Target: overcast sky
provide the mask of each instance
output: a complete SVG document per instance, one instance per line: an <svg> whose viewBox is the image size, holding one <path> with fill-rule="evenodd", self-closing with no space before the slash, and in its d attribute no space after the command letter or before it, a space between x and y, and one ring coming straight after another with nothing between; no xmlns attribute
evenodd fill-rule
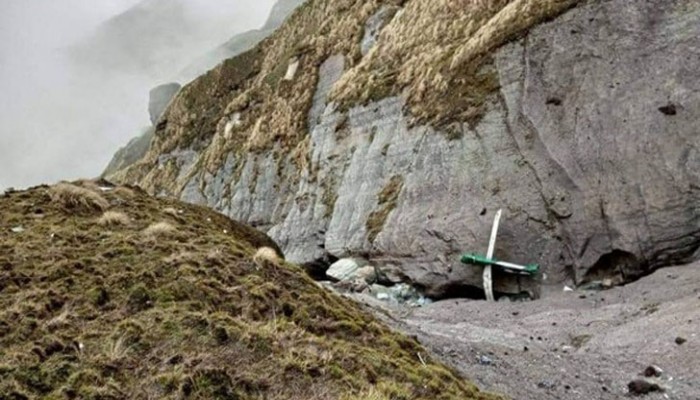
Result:
<svg viewBox="0 0 700 400"><path fill-rule="evenodd" d="M100 75L86 74L84 69L76 70L67 57L65 49L89 36L105 21L135 5L142 0L0 0L0 190L9 187L19 188L39 184L99 175L115 151L148 125L147 99L150 86L169 81L170 76L155 81L153 77L128 75L115 71ZM188 3L189 10L200 23L219 24L211 32L212 37L192 54L193 59L226 40L235 33L259 27L264 23L274 0L181 0Z"/></svg>

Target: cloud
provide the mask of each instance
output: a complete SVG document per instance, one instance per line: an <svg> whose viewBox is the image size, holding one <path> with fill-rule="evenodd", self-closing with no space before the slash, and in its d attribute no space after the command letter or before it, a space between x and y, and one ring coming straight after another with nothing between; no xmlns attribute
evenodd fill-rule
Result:
<svg viewBox="0 0 700 400"><path fill-rule="evenodd" d="M116 69L101 70L76 67L65 49L87 39L106 21L141 2L136 0L3 0L0 23L0 188L23 187L66 179L98 176L117 149L138 133L149 123L147 110L148 92L151 87L170 79L179 71L160 71L157 75ZM262 25L274 0L254 1L230 0L223 5L223 0L183 0L188 17L201 26L202 39L190 49L192 54L178 55L186 66L193 59L226 40L235 33ZM160 0L142 0L146 3Z"/></svg>

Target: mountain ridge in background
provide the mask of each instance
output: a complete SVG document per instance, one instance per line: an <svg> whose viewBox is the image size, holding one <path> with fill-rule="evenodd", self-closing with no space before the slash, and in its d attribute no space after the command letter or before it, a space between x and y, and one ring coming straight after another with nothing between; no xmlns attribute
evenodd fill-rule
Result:
<svg viewBox="0 0 700 400"><path fill-rule="evenodd" d="M178 74L178 80L184 82L194 79L223 61L249 50L274 32L295 9L302 4L305 0L278 0L275 4L264 25L261 29L252 30L235 35L224 44L199 57L185 69ZM116 152L101 176L110 176L118 170L125 168L141 159L146 154L154 133L154 129L151 126ZM168 98L158 102L163 110L169 103L174 93ZM154 126L155 126L160 113L150 115ZM150 103L153 104L154 100L152 96ZM168 86L167 84L158 87Z"/></svg>

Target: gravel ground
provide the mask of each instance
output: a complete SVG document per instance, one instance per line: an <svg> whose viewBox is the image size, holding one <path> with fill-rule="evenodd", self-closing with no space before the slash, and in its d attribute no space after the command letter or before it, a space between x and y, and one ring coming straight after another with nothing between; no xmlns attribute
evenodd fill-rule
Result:
<svg viewBox="0 0 700 400"><path fill-rule="evenodd" d="M646 368L655 365L663 371L660 377L649 380L662 386L663 392L646 395L646 399L700 400L700 262L690 265L665 269L632 284L598 292L563 292L562 287L552 288L537 302L489 302L468 300L446 300L418 309L387 310L384 305L366 296L356 298L378 310L385 320L398 329L415 336L439 357L455 367L485 390L501 393L516 399L619 399L629 395L628 383L641 377Z"/></svg>

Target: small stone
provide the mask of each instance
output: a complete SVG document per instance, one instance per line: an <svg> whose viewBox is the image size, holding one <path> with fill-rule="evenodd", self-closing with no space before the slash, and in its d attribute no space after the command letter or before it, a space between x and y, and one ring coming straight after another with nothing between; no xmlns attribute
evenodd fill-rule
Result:
<svg viewBox="0 0 700 400"><path fill-rule="evenodd" d="M377 292L376 297L378 300L386 301L390 299L390 298L389 294L385 293L378 293Z"/></svg>
<svg viewBox="0 0 700 400"><path fill-rule="evenodd" d="M675 342L678 345L682 345L687 342L687 339L684 338L679 336L680 337L676 337Z"/></svg>
<svg viewBox="0 0 700 400"><path fill-rule="evenodd" d="M556 386L556 384L554 382L546 380L545 380L543 381L542 381L537 384L538 388L543 389L550 390L555 388Z"/></svg>
<svg viewBox="0 0 700 400"><path fill-rule="evenodd" d="M352 280L356 277L360 266L356 259L342 259L336 262L330 266L330 268L326 271L326 275L329 277L339 281Z"/></svg>
<svg viewBox="0 0 700 400"><path fill-rule="evenodd" d="M628 389L629 393L637 396L641 395L645 395L654 392L662 392L663 390L658 384L650 382L646 380L642 379L632 380L628 385Z"/></svg>
<svg viewBox="0 0 700 400"><path fill-rule="evenodd" d="M645 370L644 369L643 376L648 377L659 377L663 374L663 370L657 366L653 365L649 365Z"/></svg>
<svg viewBox="0 0 700 400"><path fill-rule="evenodd" d="M377 280L377 275L375 267L371 266L366 266L357 270L355 274L356 278L364 281L368 284L374 284Z"/></svg>
<svg viewBox="0 0 700 400"><path fill-rule="evenodd" d="M659 111L665 115L669 116L673 116L677 114L677 108L675 104L671 103L668 104L659 108Z"/></svg>
<svg viewBox="0 0 700 400"><path fill-rule="evenodd" d="M486 356L482 355L482 356L477 357L477 359L480 365L483 365L488 366L492 364L493 362L494 361L490 358Z"/></svg>

